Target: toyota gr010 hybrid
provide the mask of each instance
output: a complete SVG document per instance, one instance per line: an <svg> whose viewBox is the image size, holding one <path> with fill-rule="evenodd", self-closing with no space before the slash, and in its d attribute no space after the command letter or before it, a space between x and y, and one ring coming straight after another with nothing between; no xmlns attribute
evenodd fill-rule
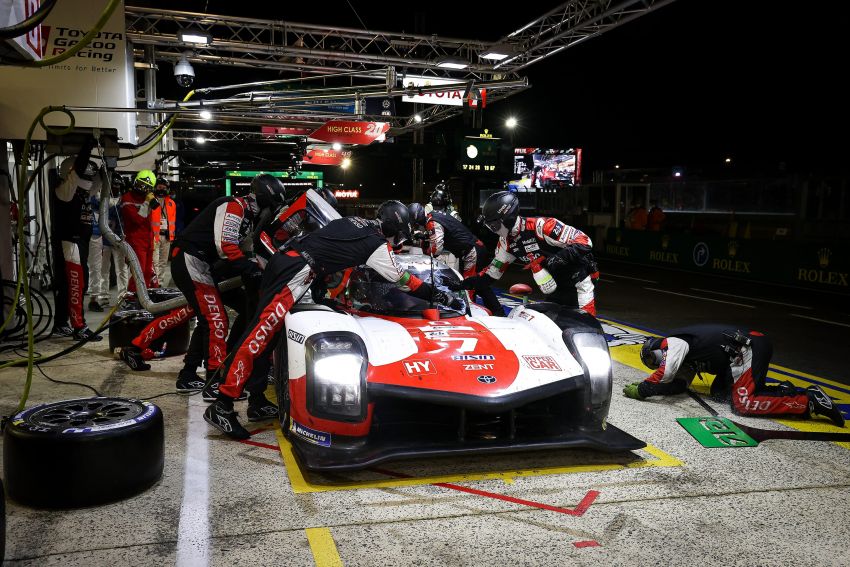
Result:
<svg viewBox="0 0 850 567"><path fill-rule="evenodd" d="M459 281L459 274L442 263L421 255L398 255L402 267L425 281L432 281L464 305L456 310L438 304L428 312L429 302L407 295L366 267L354 269L339 299L318 304L298 303L285 318L285 330L275 351L275 375L282 428L300 461L310 470L339 470L363 468L389 459L574 447L588 447L612 452L643 448L646 444L606 422L612 390L612 363L600 324L588 314L547 302L517 307L506 317L491 317L485 309L468 302L465 293L445 290L446 280Z"/></svg>

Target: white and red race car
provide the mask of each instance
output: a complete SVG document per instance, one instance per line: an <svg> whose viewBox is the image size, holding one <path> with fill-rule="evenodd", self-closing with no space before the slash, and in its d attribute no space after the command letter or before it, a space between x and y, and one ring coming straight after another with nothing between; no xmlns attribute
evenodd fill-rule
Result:
<svg viewBox="0 0 850 567"><path fill-rule="evenodd" d="M627 451L643 448L646 444L606 422L612 390L612 365L604 335L595 317L551 303L518 306L506 317L491 317L486 310L467 301L464 293L447 291L445 281L461 279L459 274L442 263L414 253L398 256L403 268L463 301L463 310L455 310L411 297L364 266L353 271L344 292L334 301L297 304L285 319L286 330L275 350L275 373L282 428L302 464L310 470L339 470L363 468L390 459L575 447L586 447L610 451Z"/></svg>

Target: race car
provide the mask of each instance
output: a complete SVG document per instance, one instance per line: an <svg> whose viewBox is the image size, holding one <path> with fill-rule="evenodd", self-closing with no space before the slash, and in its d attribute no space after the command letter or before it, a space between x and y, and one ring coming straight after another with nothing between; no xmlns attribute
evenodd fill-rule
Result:
<svg viewBox="0 0 850 567"><path fill-rule="evenodd" d="M612 365L605 338L597 320L585 313L550 303L518 306L506 317L493 317L481 306L469 303L465 292L451 292L445 284L460 281L460 275L446 265L421 254L401 254L398 258L402 268L455 297L454 309L410 296L366 267L354 269L337 300L297 304L285 318L286 331L275 350L275 377L282 429L304 467L318 471L361 469L391 459L576 447L585 447L609 451L628 451L643 448L646 444L606 422L612 390Z"/></svg>

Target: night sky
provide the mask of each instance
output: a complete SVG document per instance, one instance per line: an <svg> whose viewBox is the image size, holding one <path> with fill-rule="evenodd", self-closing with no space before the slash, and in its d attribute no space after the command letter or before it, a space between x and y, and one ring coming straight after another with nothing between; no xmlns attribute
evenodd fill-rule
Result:
<svg viewBox="0 0 850 567"><path fill-rule="evenodd" d="M498 132L506 116L515 115L521 123L515 134L516 146L583 147L586 172L619 165L625 168L680 166L712 168L731 156L734 165L767 174L780 170L835 172L847 170L848 95L845 87L850 23L848 3L820 1L801 3L760 0L678 0L630 23L557 54L525 70L533 88L486 108L485 125ZM423 5L360 0L323 2L318 12L310 2L295 6L289 2L250 4L218 0L182 2L178 9L281 19L319 24L362 27L353 7L370 30L414 31L415 11L423 11ZM510 10L487 8L487 3L431 1L424 17L424 32L447 36L494 40L538 16L559 2L519 3ZM196 85L222 83L209 68L198 67ZM461 126L457 119L428 131L432 137ZM174 83L169 76L159 83Z"/></svg>

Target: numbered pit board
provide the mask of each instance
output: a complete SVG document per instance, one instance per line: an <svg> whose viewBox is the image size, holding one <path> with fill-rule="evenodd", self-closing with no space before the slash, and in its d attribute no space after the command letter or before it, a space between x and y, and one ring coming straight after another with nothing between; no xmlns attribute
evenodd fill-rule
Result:
<svg viewBox="0 0 850 567"><path fill-rule="evenodd" d="M705 448L725 448L752 447L757 446L758 442L745 433L731 421L725 418L715 417L700 417L696 418L677 418L677 422Z"/></svg>

